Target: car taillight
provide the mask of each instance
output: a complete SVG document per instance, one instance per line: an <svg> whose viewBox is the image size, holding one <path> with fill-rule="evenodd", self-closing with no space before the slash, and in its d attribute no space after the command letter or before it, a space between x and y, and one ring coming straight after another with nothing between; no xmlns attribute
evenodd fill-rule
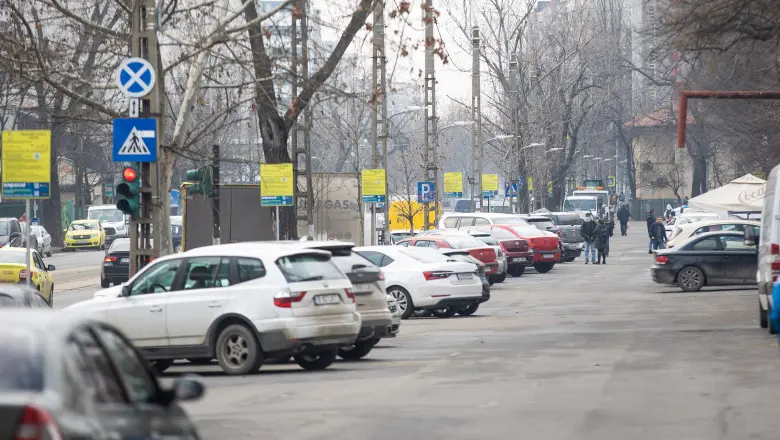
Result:
<svg viewBox="0 0 780 440"><path fill-rule="evenodd" d="M773 281L777 281L778 277L780 274L780 245L772 243L770 247L771 257L771 267L772 277Z"/></svg>
<svg viewBox="0 0 780 440"><path fill-rule="evenodd" d="M301 301L304 297L306 293L305 291L293 292L288 289L284 289L275 294L274 299L274 306L282 308L291 308L292 303L296 303Z"/></svg>
<svg viewBox="0 0 780 440"><path fill-rule="evenodd" d="M452 275L452 272L442 271L435 271L431 272L423 272L424 276L427 281L445 279Z"/></svg>
<svg viewBox="0 0 780 440"><path fill-rule="evenodd" d="M19 273L19 280L26 280L27 278L27 273L26 269L21 269Z"/></svg>
<svg viewBox="0 0 780 440"><path fill-rule="evenodd" d="M657 255L655 259L655 262L658 264L666 264L668 261L668 257L664 255Z"/></svg>
<svg viewBox="0 0 780 440"><path fill-rule="evenodd" d="M30 406L26 406L17 425L14 440L62 440L61 434L53 419L47 411Z"/></svg>
<svg viewBox="0 0 780 440"><path fill-rule="evenodd" d="M112 262L110 263L116 262L117 258L113 256L107 256L104 258L104 262Z"/></svg>
<svg viewBox="0 0 780 440"><path fill-rule="evenodd" d="M352 300L353 304L355 301L355 295L353 290L348 288L346 290L345 288L345 293L348 298Z"/></svg>
<svg viewBox="0 0 780 440"><path fill-rule="evenodd" d="M381 272L379 272L377 276L377 279L381 281L384 281L385 279L384 274Z"/></svg>

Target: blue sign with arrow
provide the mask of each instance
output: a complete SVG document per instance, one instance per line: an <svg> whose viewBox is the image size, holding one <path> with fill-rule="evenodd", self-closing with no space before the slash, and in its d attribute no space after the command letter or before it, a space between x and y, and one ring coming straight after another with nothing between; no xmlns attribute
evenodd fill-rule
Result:
<svg viewBox="0 0 780 440"><path fill-rule="evenodd" d="M114 119L113 124L113 137L112 160L115 162L156 162L157 157L156 132L156 120L152 118L129 118L127 119Z"/></svg>

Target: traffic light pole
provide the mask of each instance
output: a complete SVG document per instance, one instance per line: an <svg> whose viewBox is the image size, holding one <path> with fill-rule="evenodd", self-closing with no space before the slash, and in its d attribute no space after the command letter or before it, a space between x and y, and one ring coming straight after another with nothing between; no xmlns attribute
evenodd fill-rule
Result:
<svg viewBox="0 0 780 440"><path fill-rule="evenodd" d="M137 164L140 172L140 187L139 191L140 205L139 216L131 218L130 231L130 277L159 255L159 251L154 247L154 243L160 243L160 232L159 228L152 230L152 225L159 216L158 196L159 186L157 167L157 162L151 163L146 162ZM159 61L157 34L158 26L157 19L156 0L140 0L134 3L137 7L131 11L131 50L132 56L142 58L150 62L159 77L151 92L140 102L140 117L155 118L157 122L158 145L162 144L161 140L163 131L161 124L160 88L156 85L164 81Z"/></svg>

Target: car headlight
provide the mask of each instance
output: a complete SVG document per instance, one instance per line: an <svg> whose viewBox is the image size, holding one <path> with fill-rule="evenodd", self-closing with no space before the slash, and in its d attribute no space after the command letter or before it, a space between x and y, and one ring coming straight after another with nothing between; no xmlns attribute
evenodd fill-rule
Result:
<svg viewBox="0 0 780 440"><path fill-rule="evenodd" d="M123 230L125 229L125 225L124 223L120 223L122 224L117 225L115 229L118 230Z"/></svg>

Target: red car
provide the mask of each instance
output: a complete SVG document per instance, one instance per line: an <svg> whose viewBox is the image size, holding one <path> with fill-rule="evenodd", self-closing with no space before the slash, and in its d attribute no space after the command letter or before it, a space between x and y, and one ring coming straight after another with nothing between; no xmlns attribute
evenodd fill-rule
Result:
<svg viewBox="0 0 780 440"><path fill-rule="evenodd" d="M546 273L553 269L555 263L561 262L561 252L559 244L559 237L552 233L542 231L532 226L516 225L493 225L493 228L502 228L511 232L519 238L525 239L528 243L530 248L533 252L533 267L540 273Z"/></svg>
<svg viewBox="0 0 780 440"><path fill-rule="evenodd" d="M501 227L495 225L491 226L476 227L469 229L469 232L474 231L486 232L499 242L507 256L508 273L514 277L520 277L524 272L526 267L534 265L534 251L530 249L528 240L519 237L513 232Z"/></svg>
<svg viewBox="0 0 780 440"><path fill-rule="evenodd" d="M447 248L468 250L470 255L485 264L485 273L489 278L498 274L498 261L496 251L491 247L487 246L481 241L466 234L460 235L432 235L427 235L412 237L398 242L398 246L430 247L434 249Z"/></svg>

